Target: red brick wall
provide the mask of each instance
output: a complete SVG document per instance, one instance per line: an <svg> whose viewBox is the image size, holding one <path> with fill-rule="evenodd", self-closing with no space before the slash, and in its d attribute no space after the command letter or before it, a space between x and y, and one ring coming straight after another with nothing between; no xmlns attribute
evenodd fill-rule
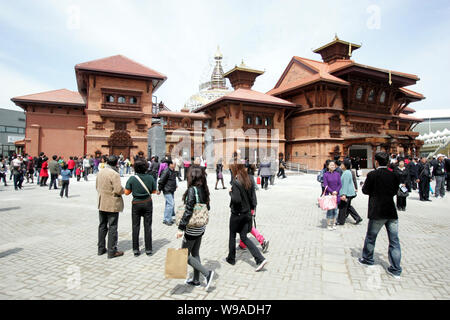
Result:
<svg viewBox="0 0 450 320"><path fill-rule="evenodd" d="M34 113L32 108L28 108L26 115L27 122L26 129L26 152L33 156L38 155L41 151L50 157L55 154L59 156L63 156L65 159L71 156L78 156L84 154L84 130L77 128L85 126L85 117L82 110L75 110L71 108L63 107L60 109L53 107L53 113L50 113L50 106L34 106Z"/></svg>

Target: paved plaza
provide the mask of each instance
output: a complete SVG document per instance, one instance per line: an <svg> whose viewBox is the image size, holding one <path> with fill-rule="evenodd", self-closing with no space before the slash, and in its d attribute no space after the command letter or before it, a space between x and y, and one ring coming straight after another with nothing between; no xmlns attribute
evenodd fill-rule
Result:
<svg viewBox="0 0 450 320"><path fill-rule="evenodd" d="M154 195L153 228L153 256L149 257L144 254L135 258L131 248L131 196L124 197L125 208L119 219L119 250L125 251L125 256L113 259L97 255L97 238L98 216L94 175L88 182L71 180L68 199L60 199L58 191L26 184L23 191L15 191L11 184L7 187L0 186L0 213L2 222L0 236L0 299L280 299L450 299L450 276L448 247L450 226L450 197L427 203L419 201L417 191L410 195L406 212L399 212L399 236L401 241L403 274L400 280L390 277L385 270L388 265L388 244L386 231L382 229L377 240L375 254L375 266L367 267L358 265L367 226L367 197L360 193L352 204L365 220L359 225L354 225L350 216L345 225L332 232L326 229L325 214L315 205L321 189L314 174L291 175L265 190L258 190L257 227L270 242L269 250L265 255L269 262L262 272L255 272L255 262L248 251L237 250L237 262L234 267L222 261L228 251L229 196L227 190L214 190L215 174L210 172L208 179L211 195L210 221L203 238L200 252L203 264L216 271L215 280L207 293L203 287L194 288L184 284L184 280L165 280L164 275L166 249L180 247L181 240L175 238L177 227L162 225L164 197ZM180 204L187 183L181 182L175 196L176 206ZM143 249L143 229L141 229L141 248ZM229 176L225 175L228 188ZM193 273L189 265L188 272Z"/></svg>

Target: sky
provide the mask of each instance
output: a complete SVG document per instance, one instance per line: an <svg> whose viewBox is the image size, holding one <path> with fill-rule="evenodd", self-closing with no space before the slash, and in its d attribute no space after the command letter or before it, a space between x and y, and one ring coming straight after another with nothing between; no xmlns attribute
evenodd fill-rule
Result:
<svg viewBox="0 0 450 320"><path fill-rule="evenodd" d="M450 72L450 1L364 0L353 1L339 0L328 1L276 0L221 0L160 1L146 0L101 0L89 1L41 0L37 1L21 0L0 0L0 94L0 107L21 110L10 101L11 97L64 88L77 91L74 68L76 64L110 56L121 54L166 75L168 79L154 94L172 110L180 110L191 95L196 93L201 82L207 81L212 71L213 59L218 44L224 57L224 72L243 61L247 66L266 71L256 81L253 89L264 93L273 88L293 55L318 60L322 59L313 50L333 40L336 33L340 39L363 45L351 56L356 62L376 67L416 74L421 80L409 89L425 94L426 99L409 105L421 112L431 109L450 109L450 87L446 79Z"/></svg>

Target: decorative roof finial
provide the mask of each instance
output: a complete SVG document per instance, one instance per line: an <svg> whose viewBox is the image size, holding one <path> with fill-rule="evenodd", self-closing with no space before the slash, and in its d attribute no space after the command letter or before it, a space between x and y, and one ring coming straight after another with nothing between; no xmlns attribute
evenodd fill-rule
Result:
<svg viewBox="0 0 450 320"><path fill-rule="evenodd" d="M337 37L337 33L335 33L334 41L335 40L339 40L338 35Z"/></svg>
<svg viewBox="0 0 450 320"><path fill-rule="evenodd" d="M222 56L223 58L221 51L220 53L220 48L218 44L217 49L217 50L215 54L215 59L222 59Z"/></svg>
<svg viewBox="0 0 450 320"><path fill-rule="evenodd" d="M246 65L245 66L244 61L242 58L240 67L245 67Z"/></svg>

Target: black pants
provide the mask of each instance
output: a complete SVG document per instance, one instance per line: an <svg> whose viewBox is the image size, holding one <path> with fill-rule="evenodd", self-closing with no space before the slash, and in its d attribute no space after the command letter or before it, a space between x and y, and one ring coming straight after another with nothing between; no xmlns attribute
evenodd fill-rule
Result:
<svg viewBox="0 0 450 320"><path fill-rule="evenodd" d="M62 180L61 185L60 197L63 197L63 193L65 193L65 195L68 199L68 194L69 180Z"/></svg>
<svg viewBox="0 0 450 320"><path fill-rule="evenodd" d="M187 174L189 167L184 167L184 180L187 180Z"/></svg>
<svg viewBox="0 0 450 320"><path fill-rule="evenodd" d="M14 186L17 191L18 188L22 189L23 176L19 171L18 173L14 173L13 178L14 176Z"/></svg>
<svg viewBox="0 0 450 320"><path fill-rule="evenodd" d="M47 184L46 185L48 178L49 177L41 177L40 184L40 186L46 186Z"/></svg>
<svg viewBox="0 0 450 320"><path fill-rule="evenodd" d="M139 235L140 231L141 217L143 217L144 227L144 236L145 248L146 252L151 251L152 249L152 210L153 212L152 200L140 203L132 203L132 236L133 250L138 252L139 248Z"/></svg>
<svg viewBox="0 0 450 320"><path fill-rule="evenodd" d="M430 182L429 178L421 178L419 184L419 192L420 200L428 200L429 198L430 186Z"/></svg>
<svg viewBox="0 0 450 320"><path fill-rule="evenodd" d="M347 201L345 201L341 200L339 204L339 212L337 220L338 223L344 225L349 213L352 217L356 222L361 220L361 218L357 212L351 204L352 199L356 197L347 197Z"/></svg>
<svg viewBox="0 0 450 320"><path fill-rule="evenodd" d="M57 182L58 174L53 174L52 172L51 177L51 179L49 187L49 191L52 187L53 185L54 189L58 189L57 186Z"/></svg>
<svg viewBox="0 0 450 320"><path fill-rule="evenodd" d="M188 248L188 264L192 266L194 270L194 274L193 279L195 281L199 281L200 272L206 277L208 276L209 272L201 263L199 251L201 244L202 236L196 237L192 239L187 239L186 236L183 238L182 248Z"/></svg>
<svg viewBox="0 0 450 320"><path fill-rule="evenodd" d="M406 209L406 197L401 197L397 196L397 208L400 209L398 208L402 209Z"/></svg>
<svg viewBox="0 0 450 320"><path fill-rule="evenodd" d="M283 176L281 177L286 178L285 171L285 169L283 168L279 168L279 170L277 176L278 177Z"/></svg>
<svg viewBox="0 0 450 320"><path fill-rule="evenodd" d="M268 187L269 180L270 176L263 176L262 179L261 184L261 188L267 189Z"/></svg>
<svg viewBox="0 0 450 320"><path fill-rule="evenodd" d="M179 181L182 181L181 176L181 172L179 171L175 171L175 174Z"/></svg>
<svg viewBox="0 0 450 320"><path fill-rule="evenodd" d="M89 169L91 168L85 168L84 173L83 171L83 176L85 181L88 181Z"/></svg>
<svg viewBox="0 0 450 320"><path fill-rule="evenodd" d="M6 175L6 173L2 173L0 176L0 180L3 180L5 186L7 186Z"/></svg>
<svg viewBox="0 0 450 320"><path fill-rule="evenodd" d="M251 219L250 214L241 214L239 215L231 214L230 218L229 233L229 248L228 261L233 262L235 261L236 247L236 233L239 233L240 237L242 241L247 247L254 258L257 264L261 263L264 259L263 255L260 252L252 241L248 239L247 234L250 230L249 229L249 224L251 223Z"/></svg>
<svg viewBox="0 0 450 320"><path fill-rule="evenodd" d="M105 243L106 235L108 235L108 244L107 246L108 256L112 256L117 250L118 230L118 222L119 212L111 212L99 211L99 218L98 241L98 250L101 251L105 249L106 247Z"/></svg>
<svg viewBox="0 0 450 320"><path fill-rule="evenodd" d="M447 173L446 180L446 186L447 184L446 189L448 191L450 191L450 173Z"/></svg>

